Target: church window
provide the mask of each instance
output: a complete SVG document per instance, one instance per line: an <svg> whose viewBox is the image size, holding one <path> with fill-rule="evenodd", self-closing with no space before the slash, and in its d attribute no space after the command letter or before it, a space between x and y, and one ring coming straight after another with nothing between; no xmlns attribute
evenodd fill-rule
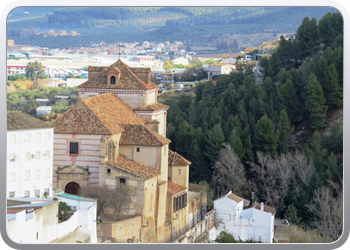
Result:
<svg viewBox="0 0 350 250"><path fill-rule="evenodd" d="M69 154L78 154L78 142L76 141L70 141Z"/></svg>
<svg viewBox="0 0 350 250"><path fill-rule="evenodd" d="M112 84L116 84L116 77L114 76L112 76L110 80L111 85Z"/></svg>
<svg viewBox="0 0 350 250"><path fill-rule="evenodd" d="M140 152L140 148L136 148L136 151L139 152Z"/></svg>
<svg viewBox="0 0 350 250"><path fill-rule="evenodd" d="M111 174L111 169L109 167L107 170L108 175L110 172Z"/></svg>

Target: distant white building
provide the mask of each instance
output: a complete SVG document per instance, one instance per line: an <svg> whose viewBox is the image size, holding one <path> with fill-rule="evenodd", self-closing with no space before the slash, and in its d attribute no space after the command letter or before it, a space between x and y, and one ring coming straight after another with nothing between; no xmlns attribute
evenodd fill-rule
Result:
<svg viewBox="0 0 350 250"><path fill-rule="evenodd" d="M52 196L52 177L53 155L53 127L36 118L20 112L7 112L7 191L6 193L7 197L41 197L44 195L48 197Z"/></svg>
<svg viewBox="0 0 350 250"><path fill-rule="evenodd" d="M177 57L179 58L175 58L173 64L176 64L189 65L189 60L183 57Z"/></svg>
<svg viewBox="0 0 350 250"><path fill-rule="evenodd" d="M232 72L233 68L231 64L223 63L216 63L208 65L207 69L208 73L208 80L211 80L213 76L218 75L229 74Z"/></svg>
<svg viewBox="0 0 350 250"><path fill-rule="evenodd" d="M248 207L249 201L242 198L234 194L230 191L225 195L215 200L214 201L214 210L216 208L217 218L223 222L217 229L217 236L222 231L226 231L229 233L233 234L236 239L241 238L239 239L245 240L252 239L257 241L260 240L263 242L272 243L274 236L274 226L275 208L256 202L250 207Z"/></svg>
<svg viewBox="0 0 350 250"><path fill-rule="evenodd" d="M50 115L52 110L52 106L39 106L36 110L36 115L41 116L43 116Z"/></svg>

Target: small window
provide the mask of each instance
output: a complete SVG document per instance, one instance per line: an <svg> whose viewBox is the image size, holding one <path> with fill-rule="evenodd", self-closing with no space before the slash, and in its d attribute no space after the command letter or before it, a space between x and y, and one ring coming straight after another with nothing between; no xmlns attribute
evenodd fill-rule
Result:
<svg viewBox="0 0 350 250"><path fill-rule="evenodd" d="M140 148L136 148L136 151L139 152L140 152Z"/></svg>
<svg viewBox="0 0 350 250"><path fill-rule="evenodd" d="M40 189L35 189L35 197L41 198L40 197Z"/></svg>
<svg viewBox="0 0 350 250"><path fill-rule="evenodd" d="M13 191L11 192L9 192L9 197L12 198L10 197L15 197L15 192Z"/></svg>
<svg viewBox="0 0 350 250"><path fill-rule="evenodd" d="M12 144L16 143L16 135L15 134L11 134L10 136L9 143Z"/></svg>
<svg viewBox="0 0 350 250"><path fill-rule="evenodd" d="M72 154L78 154L78 142L75 142L71 141L70 144L69 153Z"/></svg>
<svg viewBox="0 0 350 250"><path fill-rule="evenodd" d="M111 169L109 167L107 170L108 175L109 174L111 173Z"/></svg>
<svg viewBox="0 0 350 250"><path fill-rule="evenodd" d="M35 172L35 179L40 179L40 169L36 169Z"/></svg>
<svg viewBox="0 0 350 250"><path fill-rule="evenodd" d="M27 170L25 172L25 179L24 177L25 181L30 180L30 172L31 171Z"/></svg>
<svg viewBox="0 0 350 250"><path fill-rule="evenodd" d="M44 159L50 159L50 151L45 151L44 155Z"/></svg>
<svg viewBox="0 0 350 250"><path fill-rule="evenodd" d="M31 134L30 133L26 133L26 137L25 142L27 143L31 142Z"/></svg>
<svg viewBox="0 0 350 250"><path fill-rule="evenodd" d="M46 168L44 171L44 178L50 178L50 168Z"/></svg>
<svg viewBox="0 0 350 250"><path fill-rule="evenodd" d="M38 132L36 134L36 140L37 142L41 141L41 134L42 133Z"/></svg>
<svg viewBox="0 0 350 250"><path fill-rule="evenodd" d="M115 76L112 76L110 80L111 85L112 84L116 84L116 80Z"/></svg>
<svg viewBox="0 0 350 250"><path fill-rule="evenodd" d="M126 183L126 179L122 178L120 178L120 184L125 185Z"/></svg>
<svg viewBox="0 0 350 250"><path fill-rule="evenodd" d="M40 155L40 151L37 151L35 157L36 160L40 160L41 156Z"/></svg>
<svg viewBox="0 0 350 250"><path fill-rule="evenodd" d="M16 155L14 154L10 154L10 160L9 158L10 162L15 162L16 158Z"/></svg>
<svg viewBox="0 0 350 250"><path fill-rule="evenodd" d="M26 152L25 155L25 161L30 161L31 156L30 153L31 152Z"/></svg>
<svg viewBox="0 0 350 250"><path fill-rule="evenodd" d="M26 190L24 194L25 198L29 198L30 196L30 192L28 189L27 192Z"/></svg>
<svg viewBox="0 0 350 250"><path fill-rule="evenodd" d="M49 141L50 139L50 132L45 132L45 141Z"/></svg>
<svg viewBox="0 0 350 250"><path fill-rule="evenodd" d="M49 188L45 188L44 191L44 195L45 197L49 197Z"/></svg>
<svg viewBox="0 0 350 250"><path fill-rule="evenodd" d="M178 174L181 175L181 169L178 169Z"/></svg>

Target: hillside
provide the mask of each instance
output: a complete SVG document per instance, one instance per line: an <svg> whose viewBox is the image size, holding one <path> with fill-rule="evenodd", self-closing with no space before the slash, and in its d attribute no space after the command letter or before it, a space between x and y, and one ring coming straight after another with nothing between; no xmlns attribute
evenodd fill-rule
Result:
<svg viewBox="0 0 350 250"><path fill-rule="evenodd" d="M86 46L93 42L98 43L102 41L109 43L122 42L136 42L150 41L159 42L179 40L188 43L196 43L200 45L206 45L211 42L215 43L226 35L249 35L257 37L256 34L265 34L264 38L241 43L239 47L259 46L263 41L275 39L282 34L293 34L305 16L312 17L319 19L328 12L335 12L334 8L318 7L227 7L141 7L136 8L118 7L101 7L97 8L87 7L62 8L26 7L20 7L11 12L8 22L8 38L17 40L17 44L30 44L49 47L60 46ZM56 30L77 31L82 36L70 37L49 37L37 36L36 33L49 30Z"/></svg>

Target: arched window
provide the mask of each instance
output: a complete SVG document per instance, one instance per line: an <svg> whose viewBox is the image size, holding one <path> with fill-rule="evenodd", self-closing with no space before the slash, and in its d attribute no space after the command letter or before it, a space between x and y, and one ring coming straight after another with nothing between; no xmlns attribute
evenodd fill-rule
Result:
<svg viewBox="0 0 350 250"><path fill-rule="evenodd" d="M114 76L112 76L110 82L112 84L116 84L116 77Z"/></svg>

